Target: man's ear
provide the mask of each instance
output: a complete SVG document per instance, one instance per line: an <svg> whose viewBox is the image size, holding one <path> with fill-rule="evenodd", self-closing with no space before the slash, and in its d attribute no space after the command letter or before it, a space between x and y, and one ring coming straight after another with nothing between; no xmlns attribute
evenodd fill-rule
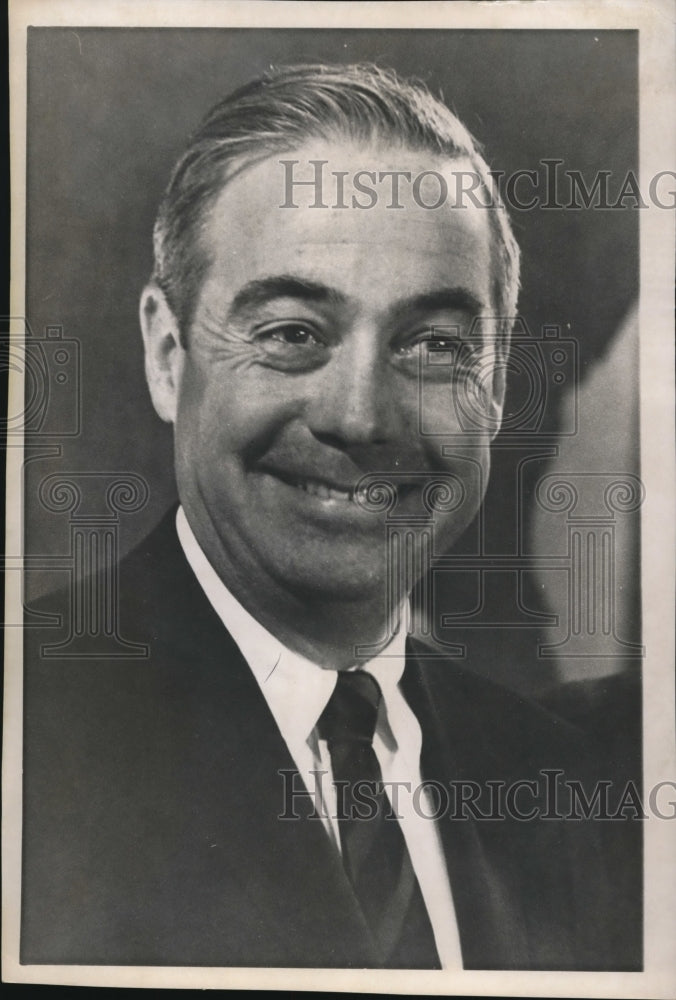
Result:
<svg viewBox="0 0 676 1000"><path fill-rule="evenodd" d="M493 441L500 429L505 400L508 363L508 346L497 343L495 349L492 382L491 414L490 419L491 427L490 436Z"/></svg>
<svg viewBox="0 0 676 1000"><path fill-rule="evenodd" d="M168 304L165 295L157 285L151 282L144 288L140 303L140 319L145 351L145 372L150 394L156 411L163 421L175 423L184 363L186 352L181 343L179 327L175 316Z"/></svg>

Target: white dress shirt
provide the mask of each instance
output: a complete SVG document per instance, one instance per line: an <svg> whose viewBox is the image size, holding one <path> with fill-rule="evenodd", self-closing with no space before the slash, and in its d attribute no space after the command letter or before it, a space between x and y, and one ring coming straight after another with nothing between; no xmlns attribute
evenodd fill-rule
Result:
<svg viewBox="0 0 676 1000"><path fill-rule="evenodd" d="M334 689L337 677L335 670L323 668L284 646L247 612L221 581L197 542L181 506L175 519L179 540L188 561L206 595L243 654L258 683L305 786L317 804L328 835L338 851L340 844L330 757L326 742L318 738L315 726ZM389 799L395 807L433 930L440 961L444 969L462 969L462 961L458 933L449 880L436 823L419 813L433 814L435 806L424 799L413 809L413 792L421 785L420 760L422 737L420 726L398 687L405 665L406 632L403 627L379 655L360 666L376 679L383 693L373 745L385 783L407 782L394 793L387 787ZM315 772L324 772L318 783ZM284 801L280 785L280 804Z"/></svg>

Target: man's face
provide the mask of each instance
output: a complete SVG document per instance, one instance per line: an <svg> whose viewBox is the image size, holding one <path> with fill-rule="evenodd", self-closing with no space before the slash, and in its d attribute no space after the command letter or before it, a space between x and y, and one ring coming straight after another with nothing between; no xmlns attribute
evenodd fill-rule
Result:
<svg viewBox="0 0 676 1000"><path fill-rule="evenodd" d="M334 204L332 170L405 169L413 173L470 168L406 150L314 144L283 157L273 156L245 170L224 188L206 216L202 246L210 264L196 304L182 365L175 420L176 464L179 494L189 520L208 558L228 583L254 589L280 585L293 593L348 601L382 592L387 576L386 513L367 508L353 489L365 474L380 473L397 485L397 517L427 517L422 491L436 474L451 473L465 493L455 510L434 514L435 551L448 550L475 514L483 498L489 466L489 432L465 434L453 414L452 365L432 366L421 384L421 354L429 350L429 340L458 330L467 335L474 316L491 314L491 240L488 211L469 205L426 210L410 196L411 185L401 185L401 209L392 209L387 188L372 209L311 208L315 194L310 187L294 188L295 208L280 208L285 199L283 158L298 159L297 177L314 176L308 160L325 158L326 204ZM422 189L422 198L433 203L440 188ZM350 176L344 182L344 201L351 204ZM484 369L493 347L483 347Z"/></svg>

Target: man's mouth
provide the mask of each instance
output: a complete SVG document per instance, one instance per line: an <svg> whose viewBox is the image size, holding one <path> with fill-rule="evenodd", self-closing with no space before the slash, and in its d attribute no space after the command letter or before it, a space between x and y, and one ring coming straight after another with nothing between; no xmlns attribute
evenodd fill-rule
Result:
<svg viewBox="0 0 676 1000"><path fill-rule="evenodd" d="M261 470L308 495L324 501L334 501L342 503L354 503L368 509L369 503L369 493L373 485L372 474L367 478L366 474L362 474L357 482L353 485L320 477L294 473L274 468L268 467ZM400 500L418 486L415 482L398 482L394 481L392 485ZM383 480L387 480L387 473L382 475Z"/></svg>
<svg viewBox="0 0 676 1000"><path fill-rule="evenodd" d="M338 484L324 479L294 475L276 469L267 471L272 475L289 485L321 500L332 500L349 503L359 500L359 494L364 495L365 491L358 491L354 487L343 484Z"/></svg>

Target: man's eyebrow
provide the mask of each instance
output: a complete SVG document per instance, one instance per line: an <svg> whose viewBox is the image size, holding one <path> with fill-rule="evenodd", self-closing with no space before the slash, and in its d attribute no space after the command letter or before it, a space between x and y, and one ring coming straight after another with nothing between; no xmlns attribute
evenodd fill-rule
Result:
<svg viewBox="0 0 676 1000"><path fill-rule="evenodd" d="M236 293L228 310L228 319L246 314L278 298L291 298L316 304L345 305L349 298L336 288L298 275L282 274L255 279L247 283ZM450 287L431 290L395 301L386 311L394 319L406 314L440 312L446 310L460 310L476 316L483 311L484 305L471 291L463 287Z"/></svg>
<svg viewBox="0 0 676 1000"><path fill-rule="evenodd" d="M336 289L324 284L293 275L284 274L255 279L244 285L235 295L228 311L229 317L248 312L279 298L292 298L317 304L328 303L342 304L347 301L345 296Z"/></svg>
<svg viewBox="0 0 676 1000"><path fill-rule="evenodd" d="M461 287L442 288L419 294L397 301L392 306L390 311L395 315L402 313L427 312L440 312L446 310L458 310L472 314L473 316L481 313L485 307L483 303L468 289Z"/></svg>

